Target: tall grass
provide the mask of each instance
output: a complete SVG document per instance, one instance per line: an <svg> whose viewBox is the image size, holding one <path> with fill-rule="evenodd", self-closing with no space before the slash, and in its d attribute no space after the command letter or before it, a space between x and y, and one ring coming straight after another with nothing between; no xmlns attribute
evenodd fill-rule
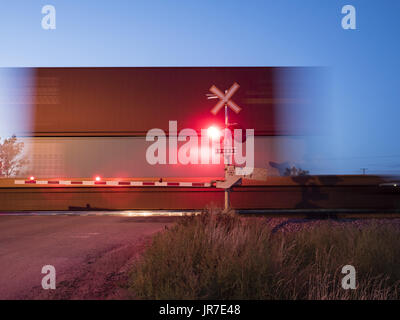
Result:
<svg viewBox="0 0 400 320"><path fill-rule="evenodd" d="M169 229L155 236L152 243L132 271L130 289L136 298L149 299L398 299L400 286L400 233L397 228L390 225L369 224L362 227L352 225L340 225L327 221L321 224L304 227L299 231L291 232L275 232L264 218L243 218L227 214L205 213L199 216L185 218ZM341 280L345 275L341 273L342 266L352 264L356 270L357 289L344 290L341 285Z"/></svg>

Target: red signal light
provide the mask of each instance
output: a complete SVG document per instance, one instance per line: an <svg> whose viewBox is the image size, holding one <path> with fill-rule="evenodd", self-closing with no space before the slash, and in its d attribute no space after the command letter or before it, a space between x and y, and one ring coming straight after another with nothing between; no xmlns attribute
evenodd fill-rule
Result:
<svg viewBox="0 0 400 320"><path fill-rule="evenodd" d="M207 131L208 136L213 140L217 140L220 139L221 135L221 134L220 130L216 127L214 126L212 126L208 128Z"/></svg>

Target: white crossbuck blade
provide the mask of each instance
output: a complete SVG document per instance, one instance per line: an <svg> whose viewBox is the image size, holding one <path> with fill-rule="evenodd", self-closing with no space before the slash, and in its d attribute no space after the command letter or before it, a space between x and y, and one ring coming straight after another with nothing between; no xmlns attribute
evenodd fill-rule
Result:
<svg viewBox="0 0 400 320"><path fill-rule="evenodd" d="M240 113L241 109L234 101L230 100L234 93L238 90L240 86L235 82L231 87L225 94L222 92L214 85L210 88L210 91L217 96L217 97L221 99L214 107L211 111L215 116L226 103L235 113Z"/></svg>

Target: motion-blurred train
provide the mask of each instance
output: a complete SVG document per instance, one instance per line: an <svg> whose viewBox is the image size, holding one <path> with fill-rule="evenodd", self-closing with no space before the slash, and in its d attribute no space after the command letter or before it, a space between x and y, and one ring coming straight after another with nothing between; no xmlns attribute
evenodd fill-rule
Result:
<svg viewBox="0 0 400 320"><path fill-rule="evenodd" d="M178 131L188 127L199 133L211 126L224 128L224 111L214 115L209 112L218 101L208 100L206 95L213 84L223 92L231 87L233 83L238 83L241 88L230 98L243 109L237 114L229 110L229 122L242 129L255 129L255 167L268 168L270 176L282 174L282 164L299 162L303 159L306 151L303 140L298 136L310 133L317 128L314 119L317 115L320 101L315 93L318 84L319 70L312 68L236 67L139 67L113 68L24 68L2 69L0 75L2 80L1 129L9 134L14 134L25 143L25 152L30 164L20 172L22 176L33 176L40 178L91 177L97 175L108 177L223 177L223 164L164 164L150 165L146 159L146 150L151 143L145 139L149 129L160 128L169 136L169 121L177 121Z"/></svg>

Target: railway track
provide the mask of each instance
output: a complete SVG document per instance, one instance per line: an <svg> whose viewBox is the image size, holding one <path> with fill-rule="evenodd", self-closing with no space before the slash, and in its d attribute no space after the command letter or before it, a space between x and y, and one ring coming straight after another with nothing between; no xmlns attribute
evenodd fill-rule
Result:
<svg viewBox="0 0 400 320"><path fill-rule="evenodd" d="M199 210L209 207L223 207L224 199L224 190L211 187L182 187L174 186L166 188L161 186L111 187L101 185L91 186L28 186L0 187L0 211L58 211L79 210L89 211L98 210L102 211L123 210ZM354 214L363 214L396 213L400 208L400 190L396 187L383 187L373 184L353 185L290 185L245 185L233 187L230 196L231 208L236 210L240 213L269 215L299 215L307 212L327 216L342 215L345 210Z"/></svg>
<svg viewBox="0 0 400 320"><path fill-rule="evenodd" d="M400 210L377 210L373 209L369 210L339 209L335 210L331 209L293 209L267 210L264 209L260 210L234 210L234 213L243 217L256 217L297 219L306 220L326 219L341 220L372 219L400 219ZM203 210L124 210L120 211L112 210L101 210L94 208L90 210L56 211L0 211L0 216L55 216L59 215L64 216L114 216L137 217L179 217L202 214Z"/></svg>

